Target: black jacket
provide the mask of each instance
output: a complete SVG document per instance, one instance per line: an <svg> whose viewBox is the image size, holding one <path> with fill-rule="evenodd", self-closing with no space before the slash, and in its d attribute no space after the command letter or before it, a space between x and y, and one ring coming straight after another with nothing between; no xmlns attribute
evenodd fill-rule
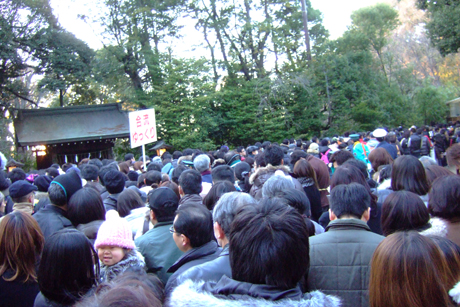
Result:
<svg viewBox="0 0 460 307"><path fill-rule="evenodd" d="M45 240L50 236L56 232L62 229L72 227L70 228L74 228L72 224L68 219L66 215L66 211L56 206L52 205L48 205L36 212L33 216L39 225L43 233Z"/></svg>
<svg viewBox="0 0 460 307"><path fill-rule="evenodd" d="M221 252L221 250L215 241L211 241L197 248L194 248L188 251L181 257L168 269L167 273L173 273L169 279L165 287L165 292L167 297L177 285L177 280L178 276L190 268L197 265L213 260L217 258Z"/></svg>
<svg viewBox="0 0 460 307"><path fill-rule="evenodd" d="M117 210L117 205L118 197L120 193L115 193L117 194L110 194L103 202L103 203L105 207L106 211L113 210Z"/></svg>
<svg viewBox="0 0 460 307"><path fill-rule="evenodd" d="M222 250L220 254L217 258L213 260L193 267L187 270L178 276L177 281L177 285L182 284L186 280L190 279L194 281L202 280L205 281L213 281L218 282L224 275L232 279L232 274L230 265L229 254L229 244L227 244Z"/></svg>
<svg viewBox="0 0 460 307"><path fill-rule="evenodd" d="M4 307L14 307L18 306L25 307L33 307L35 298L39 292L38 283L30 280L25 283L23 282L24 278L18 278L13 281L5 281L3 277L7 278L11 278L15 273L11 270L7 270L0 278L0 305Z"/></svg>

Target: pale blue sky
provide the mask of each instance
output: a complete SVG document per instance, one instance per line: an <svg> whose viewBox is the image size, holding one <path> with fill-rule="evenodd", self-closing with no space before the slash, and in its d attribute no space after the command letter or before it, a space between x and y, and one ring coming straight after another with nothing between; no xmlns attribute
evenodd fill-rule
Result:
<svg viewBox="0 0 460 307"><path fill-rule="evenodd" d="M81 39L88 43L89 46L97 50L102 47L100 39L94 32L98 33L98 26L93 24L93 29L82 21L77 18L77 14L87 14L89 9L96 13L98 9L94 7L95 0L51 0L51 4L58 18L61 25ZM390 2L390 0L310 0L314 9L319 9L323 14L323 24L329 31L332 39L339 38L351 23L350 16L352 12L360 8L373 5L380 2ZM199 33L191 33L188 37L184 37L184 42L181 46L191 46L189 51L194 49L193 45L197 40L193 37Z"/></svg>

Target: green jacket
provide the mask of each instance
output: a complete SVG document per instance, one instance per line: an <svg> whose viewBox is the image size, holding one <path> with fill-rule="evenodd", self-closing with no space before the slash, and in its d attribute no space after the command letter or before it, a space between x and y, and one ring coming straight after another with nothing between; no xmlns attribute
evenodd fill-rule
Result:
<svg viewBox="0 0 460 307"><path fill-rule="evenodd" d="M148 272L156 273L161 281L165 284L171 275L171 273L167 273L167 271L183 254L176 245L171 233L169 232L169 228L173 225L173 221L168 222L160 222L155 225L153 229L151 229L139 238L135 240L135 244L139 252L144 256L146 265Z"/></svg>

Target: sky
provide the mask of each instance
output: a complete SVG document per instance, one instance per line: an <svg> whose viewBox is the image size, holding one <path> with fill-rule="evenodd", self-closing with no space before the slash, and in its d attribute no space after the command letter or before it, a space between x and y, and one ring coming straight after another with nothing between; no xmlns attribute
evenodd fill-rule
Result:
<svg viewBox="0 0 460 307"><path fill-rule="evenodd" d="M50 0L55 14L58 18L61 25L68 30L87 43L92 49L98 49L102 47L102 44L96 33L98 32L98 25L90 26L78 18L78 14L87 14L88 10L97 11L94 7L95 0ZM335 39L341 36L347 29L351 22L350 16L352 12L360 8L373 5L380 2L388 2L388 0L310 0L313 8L318 9L323 13L323 25L329 30L331 39ZM188 37L184 37L185 42L190 42L191 49L193 49L194 35L192 34Z"/></svg>

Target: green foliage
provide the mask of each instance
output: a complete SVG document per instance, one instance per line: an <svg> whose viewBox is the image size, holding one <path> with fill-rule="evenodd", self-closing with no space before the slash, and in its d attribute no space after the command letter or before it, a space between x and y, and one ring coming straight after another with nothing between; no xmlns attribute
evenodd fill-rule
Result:
<svg viewBox="0 0 460 307"><path fill-rule="evenodd" d="M453 53L457 53L460 47L460 21L458 17L460 16L460 2L456 0L439 0L435 1L425 0L417 0L418 7L428 12L429 20L426 25L432 44L438 49L443 56Z"/></svg>
<svg viewBox="0 0 460 307"><path fill-rule="evenodd" d="M447 100L445 93L440 89L430 85L428 85L420 89L416 94L414 98L417 107L417 111L423 121L423 124L428 124L432 122L438 122L443 120L446 116L448 109L445 103Z"/></svg>

